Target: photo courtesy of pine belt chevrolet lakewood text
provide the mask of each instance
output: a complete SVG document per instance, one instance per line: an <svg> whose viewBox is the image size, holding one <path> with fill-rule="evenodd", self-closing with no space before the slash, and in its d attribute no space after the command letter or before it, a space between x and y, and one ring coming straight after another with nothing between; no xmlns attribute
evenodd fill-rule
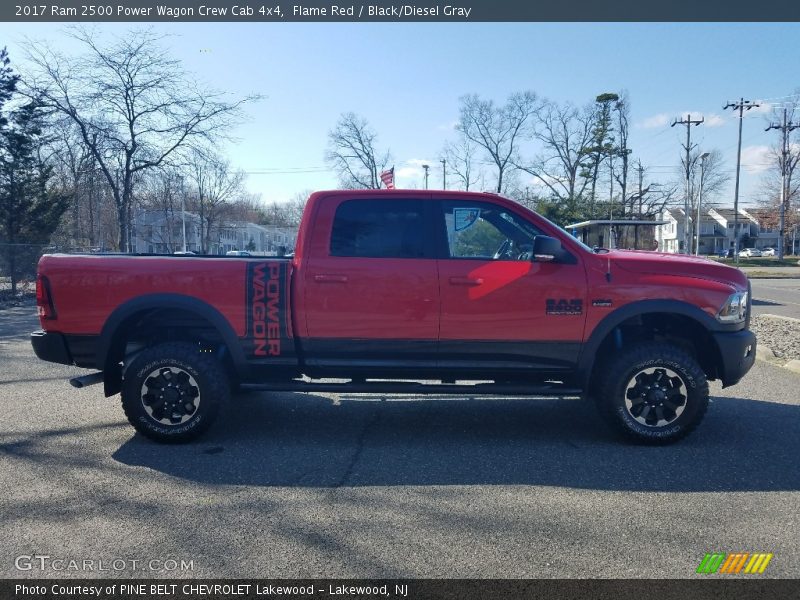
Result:
<svg viewBox="0 0 800 600"><path fill-rule="evenodd" d="M131 424L144 436L163 442L192 440L212 425L234 390L292 391L581 397L594 401L603 419L622 436L644 443L667 443L680 439L700 424L709 403L709 379L734 386L754 364L757 340L749 328L749 281L740 270L700 258L651 252L591 249L544 218L510 200L491 194L399 190L318 192L311 195L304 212L294 253L285 257L114 255L44 255L38 266L37 303L42 329L31 334L38 358L98 371L70 381L78 387L103 382L106 396L121 394L122 407Z"/></svg>

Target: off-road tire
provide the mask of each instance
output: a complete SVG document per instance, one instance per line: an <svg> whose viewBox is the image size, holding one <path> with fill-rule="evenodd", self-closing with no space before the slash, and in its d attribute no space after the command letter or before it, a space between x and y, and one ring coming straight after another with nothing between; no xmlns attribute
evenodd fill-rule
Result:
<svg viewBox="0 0 800 600"><path fill-rule="evenodd" d="M202 353L199 346L188 343L162 343L138 354L124 370L121 396L123 409L129 421L139 433L158 442L173 443L186 442L197 438L213 424L222 408L228 404L230 396L230 383L223 367L218 360L207 354Z"/></svg>
<svg viewBox="0 0 800 600"><path fill-rule="evenodd" d="M670 444L686 436L701 422L707 409L709 400L708 382L705 373L695 359L682 349L669 344L653 342L644 342L624 350L605 364L596 383L597 387L593 395L600 414L613 430L629 440L645 444Z"/></svg>

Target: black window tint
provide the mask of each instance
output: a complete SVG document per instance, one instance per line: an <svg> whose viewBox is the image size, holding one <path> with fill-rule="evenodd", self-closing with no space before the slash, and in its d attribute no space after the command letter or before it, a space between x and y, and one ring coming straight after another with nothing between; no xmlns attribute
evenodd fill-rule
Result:
<svg viewBox="0 0 800 600"><path fill-rule="evenodd" d="M330 252L331 256L352 257L398 258L424 258L426 254L425 249L425 233L426 229L423 217L423 205L421 201L403 200L375 200L366 199L346 201L339 205L335 214L332 230Z"/></svg>

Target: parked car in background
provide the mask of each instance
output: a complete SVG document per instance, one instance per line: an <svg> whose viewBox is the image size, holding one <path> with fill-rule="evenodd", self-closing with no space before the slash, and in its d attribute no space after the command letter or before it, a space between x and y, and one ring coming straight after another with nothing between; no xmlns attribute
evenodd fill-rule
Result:
<svg viewBox="0 0 800 600"><path fill-rule="evenodd" d="M226 256L251 257L251 253L249 251L237 250L229 250L231 251L226 252Z"/></svg>
<svg viewBox="0 0 800 600"><path fill-rule="evenodd" d="M718 254L719 258L734 258L734 252L733 248L730 248L726 250L723 250Z"/></svg>
<svg viewBox="0 0 800 600"><path fill-rule="evenodd" d="M761 252L761 255L765 257L774 257L776 254L776 249L772 247L766 247L768 248L764 248Z"/></svg>
<svg viewBox="0 0 800 600"><path fill-rule="evenodd" d="M744 248L739 253L739 257L744 258L761 257L762 253L759 249L755 248Z"/></svg>

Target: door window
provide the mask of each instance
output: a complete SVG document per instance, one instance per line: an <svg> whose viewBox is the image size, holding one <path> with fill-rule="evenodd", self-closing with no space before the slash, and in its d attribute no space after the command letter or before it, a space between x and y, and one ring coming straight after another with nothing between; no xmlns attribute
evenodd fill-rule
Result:
<svg viewBox="0 0 800 600"><path fill-rule="evenodd" d="M330 251L330 256L377 258L426 258L426 231L422 201L408 200L391 200L355 199L343 202L337 207L332 228Z"/></svg>
<svg viewBox="0 0 800 600"><path fill-rule="evenodd" d="M490 260L531 260L534 236L542 234L537 228L503 207L488 203L453 201L442 201L447 239L447 253L450 258Z"/></svg>

